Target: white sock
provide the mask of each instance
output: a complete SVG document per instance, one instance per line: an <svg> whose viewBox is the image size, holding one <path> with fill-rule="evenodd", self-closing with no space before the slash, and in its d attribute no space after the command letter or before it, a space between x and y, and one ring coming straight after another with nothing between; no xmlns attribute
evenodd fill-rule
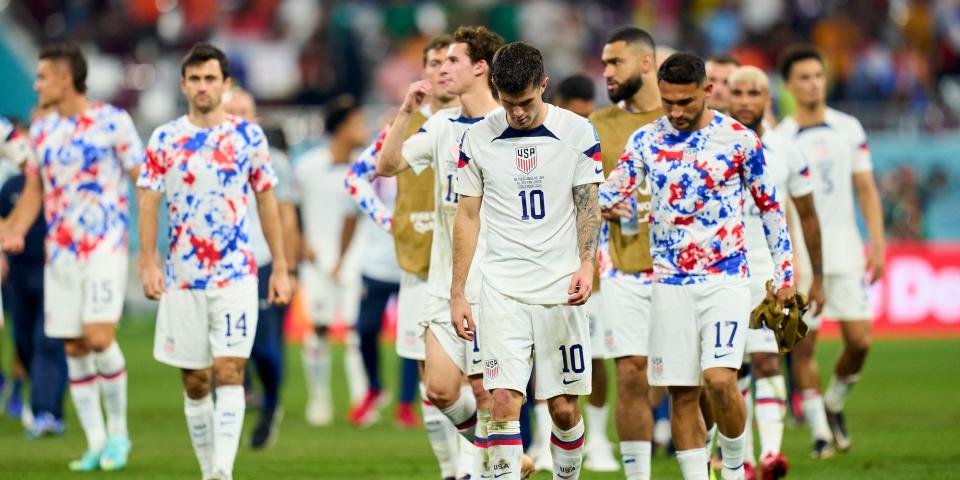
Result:
<svg viewBox="0 0 960 480"><path fill-rule="evenodd" d="M726 437L722 432L718 432L718 443L721 453L723 466L721 478L725 479L742 479L744 476L744 452L746 435L743 431L738 437L732 438Z"/></svg>
<svg viewBox="0 0 960 480"><path fill-rule="evenodd" d="M562 430L554 424L552 429L551 446L551 451L553 458L553 467L554 477L574 480L579 478L582 463L585 429L582 417L579 422L572 428L568 430Z"/></svg>
<svg viewBox="0 0 960 480"><path fill-rule="evenodd" d="M489 460L488 437L488 424L490 421L491 415L489 411L478 410L477 411L477 423L474 444L476 448L474 466L474 471L478 473L479 478L489 478L492 474Z"/></svg>
<svg viewBox="0 0 960 480"><path fill-rule="evenodd" d="M420 391L422 400L421 405L423 420L430 444L440 467L442 478L453 477L457 476L457 454L458 450L456 441L458 436L456 430L443 413L427 399L424 383L420 382Z"/></svg>
<svg viewBox="0 0 960 480"><path fill-rule="evenodd" d="M832 412L842 412L845 401L851 390L860 378L860 373L852 375L842 376L833 375L826 391L823 397L826 410Z"/></svg>
<svg viewBox="0 0 960 480"><path fill-rule="evenodd" d="M107 420L107 429L110 435L117 435L128 436L127 423L127 376L125 368L125 360L117 342L115 340L109 347L102 352L92 354L100 377L100 388L103 398L103 404Z"/></svg>
<svg viewBox="0 0 960 480"><path fill-rule="evenodd" d="M213 451L214 447L213 422L214 403L210 394L198 400L191 399L184 394L184 410L192 445L203 475L209 475L213 469Z"/></svg>
<svg viewBox="0 0 960 480"><path fill-rule="evenodd" d="M780 453L784 428L784 422L786 394L785 379L781 374L770 377L757 379L756 384L755 416L760 439L760 445L761 449L760 458L764 458L768 454L776 454Z"/></svg>
<svg viewBox="0 0 960 480"><path fill-rule="evenodd" d="M469 441L464 436L457 434L456 428L453 428L454 436L453 434L454 445L458 447L457 470L456 478L463 478L469 475L473 478L479 478L480 473L475 470L476 459L481 455L481 451L474 443Z"/></svg>
<svg viewBox="0 0 960 480"><path fill-rule="evenodd" d="M311 398L315 396L321 396L330 400L330 378L331 374L329 341L326 336L319 336L312 331L305 336L302 354L304 372L308 388L308 394Z"/></svg>
<svg viewBox="0 0 960 480"><path fill-rule="evenodd" d="M93 355L89 354L83 356L75 357L67 356L68 375L70 380L70 391L74 406L87 439L88 449L94 451L99 451L103 449L106 441L106 429L100 403L100 395L97 376L97 371Z"/></svg>
<svg viewBox="0 0 960 480"><path fill-rule="evenodd" d="M491 421L488 425L488 449L490 461L490 467L493 472L493 476L498 480L520 480L521 474L523 448L520 433L520 421L509 421L501 422Z"/></svg>
<svg viewBox="0 0 960 480"><path fill-rule="evenodd" d="M748 385L746 390L741 392L744 398L745 414L745 422L743 435L744 439L744 462L754 466L756 465L754 453L753 436L753 415L754 417L752 396Z"/></svg>
<svg viewBox="0 0 960 480"><path fill-rule="evenodd" d="M355 330L351 329L347 334L345 340L345 357L344 362L348 384L351 405L356 405L362 402L365 398L368 392L369 385L359 348L359 338Z"/></svg>
<svg viewBox="0 0 960 480"><path fill-rule="evenodd" d="M654 443L661 445L667 445L670 441L672 437L670 422L668 418L657 420L654 426L653 435Z"/></svg>
<svg viewBox="0 0 960 480"><path fill-rule="evenodd" d="M446 417L451 421L459 433L470 442L473 443L476 438L475 433L477 421L477 410L475 397L471 394L468 395L461 394L457 400L450 406L441 410Z"/></svg>
<svg viewBox="0 0 960 480"><path fill-rule="evenodd" d="M713 447L716 436L717 430L717 426L715 422L707 431L706 436L706 440L705 451L708 458L712 455Z"/></svg>
<svg viewBox="0 0 960 480"><path fill-rule="evenodd" d="M626 480L649 480L651 475L651 461L652 443L649 441L620 441L620 451Z"/></svg>
<svg viewBox="0 0 960 480"><path fill-rule="evenodd" d="M685 450L676 452L676 457L680 466L683 478L686 480L709 480L709 475L707 463L708 459L706 449L701 448Z"/></svg>
<svg viewBox="0 0 960 480"><path fill-rule="evenodd" d="M833 438L827 421L823 399L818 391L814 389L809 389L801 392L802 398L802 409L807 423L810 427L812 436L814 440L823 440L830 442Z"/></svg>
<svg viewBox="0 0 960 480"><path fill-rule="evenodd" d="M553 425L548 406L546 402L540 402L535 404L534 410L535 412L535 422L536 426L534 432L533 443L546 448L550 445L551 434Z"/></svg>
<svg viewBox="0 0 960 480"><path fill-rule="evenodd" d="M608 416L608 409L606 405L597 407L587 403L585 409L587 436L593 444L599 445L600 444L609 443L606 432Z"/></svg>
<svg viewBox="0 0 960 480"><path fill-rule="evenodd" d="M216 400L214 410L214 470L232 475L233 467L239 445L245 411L245 405L244 390L242 385L224 385L216 388Z"/></svg>

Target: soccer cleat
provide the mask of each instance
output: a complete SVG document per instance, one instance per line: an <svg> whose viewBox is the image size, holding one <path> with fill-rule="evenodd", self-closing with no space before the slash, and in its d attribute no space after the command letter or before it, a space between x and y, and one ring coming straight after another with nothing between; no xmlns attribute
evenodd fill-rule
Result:
<svg viewBox="0 0 960 480"><path fill-rule="evenodd" d="M521 464L521 479L529 479L533 473L535 473L538 469L535 464L532 458L528 454L523 454ZM551 467L552 470L552 464Z"/></svg>
<svg viewBox="0 0 960 480"><path fill-rule="evenodd" d="M209 474L204 475L203 480L232 480L232 474L224 472L221 470L217 470Z"/></svg>
<svg viewBox="0 0 960 480"><path fill-rule="evenodd" d="M585 456L584 469L596 472L615 472L620 470L620 464L613 455L610 443L605 440L589 442L585 450Z"/></svg>
<svg viewBox="0 0 960 480"><path fill-rule="evenodd" d="M831 458L834 454L834 449L827 440L821 439L817 439L814 443L811 453L811 458L816 459L824 459Z"/></svg>
<svg viewBox="0 0 960 480"><path fill-rule="evenodd" d="M801 425L805 424L805 419L803 411L803 397L799 391L795 391L791 394L790 403L791 407L790 410L796 425Z"/></svg>
<svg viewBox="0 0 960 480"><path fill-rule="evenodd" d="M834 438L834 443L837 449L842 452L847 452L851 446L851 442L849 434L845 425L845 418L842 411L834 413L827 410L826 414L828 423Z"/></svg>
<svg viewBox="0 0 960 480"><path fill-rule="evenodd" d="M77 472L90 472L98 470L100 467L100 460L101 452L97 451L87 450L80 459L69 462L69 470Z"/></svg>
<svg viewBox="0 0 960 480"><path fill-rule="evenodd" d="M115 471L120 470L126 467L130 450L131 450L131 443L128 437L124 435L111 435L108 439L107 443L99 459L99 465L102 470L107 471Z"/></svg>
<svg viewBox="0 0 960 480"><path fill-rule="evenodd" d="M367 393L363 401L350 412L348 419L351 424L361 427L368 427L379 421L379 411L384 395L382 391L370 389Z"/></svg>
<svg viewBox="0 0 960 480"><path fill-rule="evenodd" d="M402 403L397 406L395 417L395 422L398 427L403 428L417 428L421 425L419 419L414 412L411 403Z"/></svg>
<svg viewBox="0 0 960 480"><path fill-rule="evenodd" d="M756 473L756 469L754 465L747 463L743 464L744 475L743 480L756 480L757 476Z"/></svg>
<svg viewBox="0 0 960 480"><path fill-rule="evenodd" d="M772 453L768 453L761 461L762 480L776 480L786 476L789 468L789 465L785 456L781 452L775 455Z"/></svg>
<svg viewBox="0 0 960 480"><path fill-rule="evenodd" d="M272 446L276 443L279 433L279 425L283 417L283 411L281 407L271 412L262 412L252 434L251 443L251 448L256 449L262 449Z"/></svg>
<svg viewBox="0 0 960 480"><path fill-rule="evenodd" d="M21 399L18 395L11 394L10 398L8 400L6 408L6 415L12 418L20 418L23 413L24 409L24 405Z"/></svg>
<svg viewBox="0 0 960 480"><path fill-rule="evenodd" d="M327 394L317 392L311 395L306 408L305 415L307 424L315 427L332 425L333 421L333 414L331 400Z"/></svg>
<svg viewBox="0 0 960 480"><path fill-rule="evenodd" d="M27 428L27 436L30 438L39 438L45 436L57 436L62 435L65 431L65 423L61 420L57 420L50 412L43 412L34 418L30 425Z"/></svg>

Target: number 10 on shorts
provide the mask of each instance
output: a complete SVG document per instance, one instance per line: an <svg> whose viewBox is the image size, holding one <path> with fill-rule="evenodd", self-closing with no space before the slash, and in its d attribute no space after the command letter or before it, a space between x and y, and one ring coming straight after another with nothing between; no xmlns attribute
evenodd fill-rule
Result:
<svg viewBox="0 0 960 480"><path fill-rule="evenodd" d="M564 344L559 347L563 364L562 373L568 373L572 370L575 373L584 373L586 366L584 358L583 348L581 344L573 344L568 348Z"/></svg>

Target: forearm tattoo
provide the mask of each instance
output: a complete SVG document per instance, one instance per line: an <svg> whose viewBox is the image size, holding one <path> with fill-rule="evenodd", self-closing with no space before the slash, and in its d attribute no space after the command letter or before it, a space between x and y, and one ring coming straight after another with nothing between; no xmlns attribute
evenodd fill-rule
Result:
<svg viewBox="0 0 960 480"><path fill-rule="evenodd" d="M598 189L598 184L586 184L573 187L573 194L576 211L576 220L578 249L581 262L595 262L599 231L601 223Z"/></svg>

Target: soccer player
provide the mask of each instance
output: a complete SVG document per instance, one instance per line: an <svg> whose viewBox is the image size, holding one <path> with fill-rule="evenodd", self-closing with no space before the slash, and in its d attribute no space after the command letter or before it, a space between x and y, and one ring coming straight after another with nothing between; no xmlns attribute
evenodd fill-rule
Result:
<svg viewBox="0 0 960 480"><path fill-rule="evenodd" d="M800 219L807 247L815 259L813 273L815 280L809 294L818 315L823 306L820 263L820 232L813 196L813 186L806 160L793 143L766 126L763 118L770 99L768 78L763 71L753 66L744 66L732 71L727 80L730 110L733 118L750 128L761 138L768 173L782 195L790 195ZM775 336L769 328L747 331L745 351L748 355L756 387L755 412L761 447L760 456L764 479L780 478L787 474L788 462L780 450L784 426L783 421L786 404L786 384L782 374L779 351ZM745 244L750 272L751 305L757 305L763 301L766 292L765 282L774 276L774 264L766 243L759 209L751 198L746 198ZM752 436L748 434L745 462L754 463L752 443ZM748 433L752 427L749 416L746 426ZM751 399L749 395L745 399L749 403Z"/></svg>
<svg viewBox="0 0 960 480"><path fill-rule="evenodd" d="M368 385L360 357L358 337L353 329L361 296L360 273L360 250L353 245L360 212L343 189L343 180L349 169L352 152L363 147L369 137L363 109L350 95L343 95L331 101L326 108L325 129L330 140L328 144L313 148L299 157L295 165L295 183L300 196L301 217L303 222L304 256L300 271L300 280L314 328L305 338L302 358L308 391L306 418L308 424L314 426L329 425L333 420L333 405L331 385L331 358L328 334L329 328L338 317L351 328L347 336L344 362L351 406L360 404L368 391Z"/></svg>
<svg viewBox="0 0 960 480"><path fill-rule="evenodd" d="M398 297L398 317L396 350L399 357L417 362L422 374L425 355L423 329L420 325L430 293L427 277L429 271L434 219L434 178L432 166L417 176L411 169L397 175L397 193L396 204L392 211L385 205L372 186L383 141L389 129L388 125L380 133L377 138L351 166L345 181L350 196L372 220L392 233L397 260L403 270ZM425 386L421 380L422 414L431 447L438 461L443 479L462 478L472 473L475 446L461 437L450 421L427 397ZM431 83L431 95L421 108L412 113L407 132L407 138L416 133L433 113L448 108L455 108L459 103L458 97L447 90L447 80L441 79L441 68L446 58L448 49L453 40L449 35L439 35L432 38L423 49L422 78Z"/></svg>
<svg viewBox="0 0 960 480"><path fill-rule="evenodd" d="M34 121L29 134L39 163L29 169L24 191L11 216L5 247L16 251L22 248L23 237L36 218L42 203L47 226L44 306L46 334L52 338L64 338L71 397L87 439L87 452L68 466L74 471L117 470L125 467L131 446L127 429L127 381L124 356L115 338L116 325L121 316L127 275L128 248L127 175L136 179L144 157L143 146L130 117L125 111L111 105L90 101L86 96L87 64L79 48L73 45L54 45L41 48L35 85L40 105L54 111ZM101 410L101 395L106 416L106 425Z"/></svg>
<svg viewBox="0 0 960 480"><path fill-rule="evenodd" d="M594 106L595 94L593 81L587 76L581 74L577 74L566 78L557 85L555 96L555 103L558 107L566 109L586 118L590 116L594 111Z"/></svg>
<svg viewBox="0 0 960 480"><path fill-rule="evenodd" d="M250 356L263 388L263 396L260 406L260 414L251 437L251 446L256 449L264 448L277 439L282 412L278 412L283 374L283 325L284 307L268 302L269 290L269 279L272 273L272 259L268 243L263 235L255 195L252 191L248 196L249 208L250 247L258 270L258 318L256 334ZM295 205L297 198L293 188L290 167L286 156L271 145L270 159L277 176L277 183L273 188L277 201L282 225L295 225ZM250 93L238 87L227 91L224 98L224 111L252 123L258 122L255 100ZM285 243L284 251L287 255L286 266L297 265L288 248L289 243ZM296 268L287 272L292 275L296 273Z"/></svg>
<svg viewBox="0 0 960 480"><path fill-rule="evenodd" d="M530 374L536 369L535 398L547 400L553 423L552 448L554 478L579 479L584 443L584 426L578 407L578 396L590 394L589 332L584 305L591 295L600 217L597 186L602 180L599 143L591 123L572 112L544 103L541 97L547 85L541 51L520 41L501 48L494 59L491 73L504 110L489 116L466 132L461 143L457 191L462 197L456 216L453 273L451 292L452 324L462 338L472 340L479 335L484 365L484 387L493 392L492 416L487 428L490 461L495 478L520 479L522 452L519 427L519 413ZM480 266L483 281L479 309L484 316L481 326L474 323L475 310L466 296L467 277L473 263ZM483 222L489 248L480 259L474 259Z"/></svg>
<svg viewBox="0 0 960 480"><path fill-rule="evenodd" d="M740 62L734 57L728 54L721 54L711 56L706 60L705 65L707 76L707 83L714 85L708 101L708 107L726 115L730 115L730 92L727 81L731 74L740 66Z"/></svg>
<svg viewBox="0 0 960 480"><path fill-rule="evenodd" d="M866 286L880 279L884 272L885 244L882 211L873 173L870 152L862 126L856 118L826 106L826 83L823 59L813 47L798 46L785 52L780 61L780 72L788 90L796 100L797 109L778 126L777 131L795 142L810 164L814 185L814 198L823 231L823 287L825 299L824 316L840 321L845 346L836 362L828 389L822 398L819 393L819 377L813 352L820 319L815 317L809 320L811 331L793 352L795 381L802 393L804 415L811 427L814 440L813 456L818 457L830 456L829 441L832 437L838 450L845 451L851 447L843 413L844 401L859 378L871 341L872 313ZM869 236L869 247L864 259L864 246L857 226L854 205L855 193ZM805 275L804 280L816 280Z"/></svg>
<svg viewBox="0 0 960 480"><path fill-rule="evenodd" d="M459 199L456 189L457 179L458 144L465 130L501 108L492 95L490 68L494 54L503 44L502 38L484 27L462 26L455 32L444 63L441 67L441 76L449 93L458 96L461 107L438 110L428 119L416 134L407 138L413 113L420 108L432 93L430 80L422 80L412 84L401 107L384 140L377 166L377 174L393 176L409 168L418 175L431 165L434 170L435 225L432 242L429 275L430 293L422 323L425 327L425 381L428 400L443 412L466 439L480 447L475 477L490 473L486 455L486 423L489 419L490 396L482 384L481 374L483 370L479 339L468 342L459 337L450 322L450 293L453 250L453 225ZM467 300L476 305L479 301L479 272L473 271L466 292ZM461 380L464 374L469 377L473 395L461 394Z"/></svg>
<svg viewBox="0 0 960 480"><path fill-rule="evenodd" d="M139 192L141 249L138 263L145 296L160 302L154 344L155 359L180 369L185 393L184 410L193 447L205 479L231 480L245 413L243 374L254 341L258 317L257 267L249 243L248 192L255 191L261 225L271 254L273 270L269 280L269 302L284 305L290 296L277 201L271 188L277 183L263 131L258 125L224 112L222 94L232 86L225 54L210 44L197 44L186 54L181 65L181 89L188 101L188 113L155 129L148 143L146 164L137 182ZM161 267L156 247L158 208L163 197L167 200L170 244L165 267ZM211 383L216 384L216 403L211 396Z"/></svg>
<svg viewBox="0 0 960 480"><path fill-rule="evenodd" d="M616 421L625 476L629 480L649 478L652 447L653 421L646 370L648 357L652 280L652 263L649 240L649 185L643 185L606 215L600 234L599 264L602 299L607 315L604 321L610 333L607 342L617 367L617 394ZM656 79L655 59L656 47L653 38L643 29L627 27L614 32L607 40L601 54L609 99L615 104L594 113L590 119L596 127L601 144L604 172L611 174L632 133L663 115ZM587 452L589 465L593 451L588 445ZM588 424L594 419L588 406Z"/></svg>
<svg viewBox="0 0 960 480"><path fill-rule="evenodd" d="M666 60L657 73L658 84L665 116L633 133L617 168L600 189L601 206L608 210L633 193L643 179L649 177L652 196L651 239L654 267L648 377L651 385L668 386L672 404L672 424L678 460L685 479L704 479L708 477L705 431L699 412L699 391L703 383L715 411L723 463L722 478L744 478L744 402L737 388L737 372L742 362L746 329L751 307L746 256L743 246L743 200L747 189L758 206L775 266L772 293L782 305L794 296L791 247L787 227L776 189L765 170L762 146L755 134L733 119L705 107L712 88L706 81L704 62L693 54L677 53Z"/></svg>

